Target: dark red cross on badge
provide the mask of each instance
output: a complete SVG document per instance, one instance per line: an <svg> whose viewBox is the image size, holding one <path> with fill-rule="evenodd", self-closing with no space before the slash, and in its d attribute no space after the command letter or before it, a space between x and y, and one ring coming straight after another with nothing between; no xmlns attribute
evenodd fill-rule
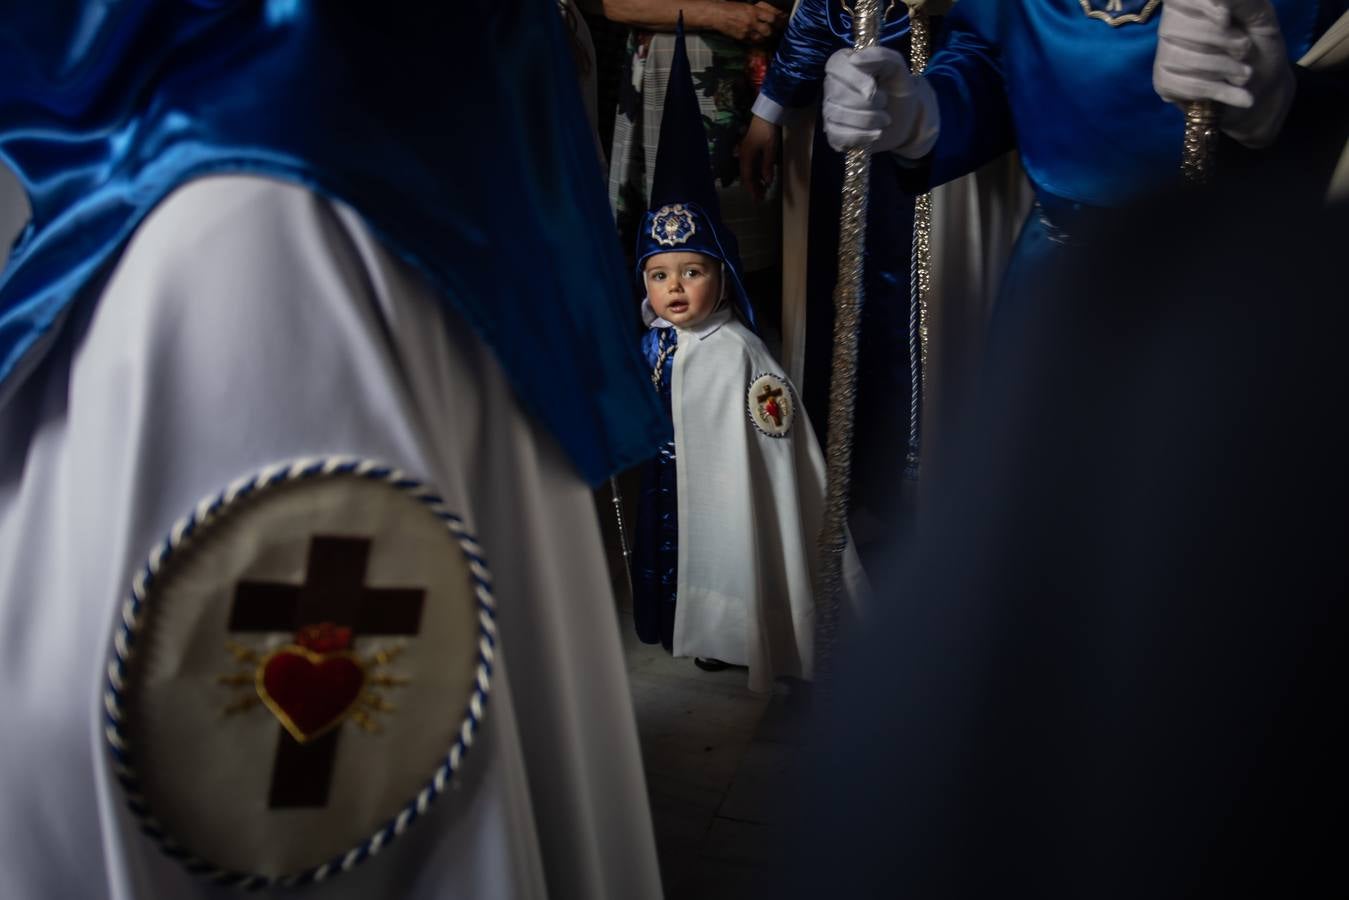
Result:
<svg viewBox="0 0 1349 900"><path fill-rule="evenodd" d="M416 635L419 630L425 592L420 589L366 587L364 582L371 542L368 538L313 536L310 543L304 584L244 581L237 584L229 625L230 632L296 632L295 647L272 654L264 664L260 677L274 697L268 704L279 717L287 713L292 725L280 727L269 797L269 807L321 807L327 804L341 718L363 688L364 674L347 650L355 636ZM313 739L297 740L289 728L305 733L313 728Z"/></svg>
<svg viewBox="0 0 1349 900"><path fill-rule="evenodd" d="M779 388L767 388L757 397L757 401L761 406L765 415L773 419L776 426L780 428L783 423L783 410L778 400L784 392Z"/></svg>

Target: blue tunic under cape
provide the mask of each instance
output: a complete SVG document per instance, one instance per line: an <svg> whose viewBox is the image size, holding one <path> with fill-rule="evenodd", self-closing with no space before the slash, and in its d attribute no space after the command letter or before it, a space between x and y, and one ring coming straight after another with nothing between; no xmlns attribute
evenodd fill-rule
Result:
<svg viewBox="0 0 1349 900"><path fill-rule="evenodd" d="M672 651L678 580L678 491L675 442L671 440L664 444L657 456L643 464L634 543L633 613L637 634L644 643L663 645L667 651ZM673 428L672 396L673 367L679 333L674 327L651 327L642 335L641 348L650 373L660 366L658 393L667 420ZM667 351L664 361L660 359L662 345Z"/></svg>

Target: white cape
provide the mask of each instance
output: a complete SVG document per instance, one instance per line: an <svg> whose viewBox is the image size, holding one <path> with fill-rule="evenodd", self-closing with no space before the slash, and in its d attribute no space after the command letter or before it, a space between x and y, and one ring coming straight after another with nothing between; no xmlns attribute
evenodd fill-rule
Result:
<svg viewBox="0 0 1349 900"><path fill-rule="evenodd" d="M795 417L786 436L772 437L753 425L746 400L751 385L759 376L770 373L790 385L783 369L758 338L724 309L693 329L681 331L673 368L672 397L678 490L678 582L673 655L709 657L748 667L751 690L770 691L774 677L813 677L814 588L825 499L825 462L803 408L795 401ZM845 555L845 577L850 599L860 599L865 580L851 542Z"/></svg>
<svg viewBox="0 0 1349 900"><path fill-rule="evenodd" d="M302 891L306 898L643 898L661 895L652 829L614 607L591 494L551 438L524 416L494 359L462 321L443 311L424 281L377 243L354 213L298 187L248 176L202 178L176 191L140 228L109 278L95 309L71 321L41 366L0 409L0 704L8 715L0 740L0 865L6 898L204 898L236 895L198 880L138 832L105 749L101 705L103 667L118 608L148 549L202 496L274 461L316 454L352 454L388 461L434 485L477 534L495 568L500 647L485 724L455 786L400 838L354 870Z"/></svg>

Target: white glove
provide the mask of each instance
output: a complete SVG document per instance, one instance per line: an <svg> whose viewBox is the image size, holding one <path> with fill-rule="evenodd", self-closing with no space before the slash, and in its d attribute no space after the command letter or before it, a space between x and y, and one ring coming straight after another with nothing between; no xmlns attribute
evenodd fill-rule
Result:
<svg viewBox="0 0 1349 900"><path fill-rule="evenodd" d="M824 128L830 146L840 152L852 148L863 148L874 152L891 151L915 161L925 156L936 142L939 130L939 114L935 92L925 80L911 76L905 59L898 52L879 46L874 46L861 51L839 50L831 56L825 67L823 112Z"/></svg>
<svg viewBox="0 0 1349 900"><path fill-rule="evenodd" d="M1176 103L1195 100L1211 100L1225 105L1219 123L1222 130L1247 147L1263 147L1275 141L1291 106L1295 81L1276 16L1269 0L1167 0L1163 7L1154 67L1154 89L1166 101Z"/></svg>

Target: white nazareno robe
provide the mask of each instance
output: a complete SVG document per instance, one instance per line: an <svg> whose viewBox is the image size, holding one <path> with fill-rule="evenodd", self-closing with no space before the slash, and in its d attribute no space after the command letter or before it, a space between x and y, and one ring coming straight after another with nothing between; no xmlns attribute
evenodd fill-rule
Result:
<svg viewBox="0 0 1349 900"><path fill-rule="evenodd" d="M148 550L205 494L275 461L335 452L388 461L434 486L477 535L494 569L500 644L484 726L455 783L407 833L355 868L302 891L311 898L643 898L661 895L652 828L615 613L591 493L550 436L524 415L493 356L460 319L445 310L425 281L377 241L354 212L298 186L246 175L192 180L164 201L140 227L92 303L80 304L42 364L0 408L0 702L9 723L0 732L0 863L5 897L168 898L179 900L233 895L197 879L138 831L105 747L102 696L105 660L120 605ZM178 763L211 772L211 759L181 759ZM393 753L379 765L405 764Z"/></svg>

